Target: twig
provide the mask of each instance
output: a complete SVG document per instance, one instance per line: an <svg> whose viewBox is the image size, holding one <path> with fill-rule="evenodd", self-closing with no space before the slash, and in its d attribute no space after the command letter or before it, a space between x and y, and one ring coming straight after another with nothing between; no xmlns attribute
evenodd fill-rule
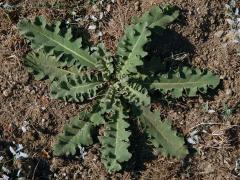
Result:
<svg viewBox="0 0 240 180"><path fill-rule="evenodd" d="M229 126L230 128L235 127L239 127L239 125L232 125L221 123L201 123L199 124L198 124L190 129L189 132L190 132L194 129L200 126L204 126L209 125L211 126L216 125L220 125Z"/></svg>
<svg viewBox="0 0 240 180"><path fill-rule="evenodd" d="M38 162L35 167L33 173L32 180L36 179L35 178L35 174L40 161L39 159Z"/></svg>

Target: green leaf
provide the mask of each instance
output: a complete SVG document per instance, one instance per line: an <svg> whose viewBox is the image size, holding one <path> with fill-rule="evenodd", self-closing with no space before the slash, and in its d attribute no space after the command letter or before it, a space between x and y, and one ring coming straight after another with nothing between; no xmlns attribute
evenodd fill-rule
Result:
<svg viewBox="0 0 240 180"><path fill-rule="evenodd" d="M131 158L131 154L128 152L129 142L129 136L132 134L127 130L126 130L129 126L129 124L123 119L127 118L123 111L123 107L119 107L117 111L113 115L106 125L106 127L104 135L101 140L102 148L101 147L102 161L103 163L109 172L113 172L121 170L121 166L120 163L127 161Z"/></svg>
<svg viewBox="0 0 240 180"><path fill-rule="evenodd" d="M53 151L54 149L54 154L58 156L63 155L75 155L76 151L76 146L81 145L87 146L92 144L93 142L91 135L92 132L94 127L92 123L86 121L90 118L90 114L84 113L80 113L80 115L76 116L71 120L69 124L64 127L64 131L63 134L59 135L57 142L54 146Z"/></svg>
<svg viewBox="0 0 240 180"><path fill-rule="evenodd" d="M128 100L131 103L135 104L137 106L146 106L150 104L150 97L148 96L148 92L146 88L142 87L138 82L123 82L122 85L122 91L121 91L124 98Z"/></svg>
<svg viewBox="0 0 240 180"><path fill-rule="evenodd" d="M91 48L94 50L92 54L91 55L95 57L98 61L99 62L98 66L98 70L102 72L102 73L108 77L114 72L113 61L113 55L108 51L103 43L99 43L97 47Z"/></svg>
<svg viewBox="0 0 240 180"><path fill-rule="evenodd" d="M56 52L58 52L66 54L69 61L75 62L81 65L90 67L95 68L97 67L97 60L91 56L90 56L88 52L82 49L80 49L81 47L81 42L82 42L81 38L74 40L72 35L71 28L68 29L64 35L60 29L60 22L56 22L56 23L52 25L48 25L43 17L39 16L41 17L36 17L35 21L33 22L30 21L25 19L21 21L18 25L18 29L19 29L21 35L24 35L27 39L31 41L31 47L34 49L40 49L42 48L47 51L53 50Z"/></svg>
<svg viewBox="0 0 240 180"><path fill-rule="evenodd" d="M164 28L171 23L178 17L179 13L178 11L173 10L173 8L169 6L162 9L156 6L148 12L143 15L139 20L135 20L135 22L126 28L125 34L120 41L118 45L117 54L119 57L117 67L118 79L121 79L125 75L132 73L137 73L136 67L143 65L143 59L148 53L144 51L144 47L150 39L147 38L151 35L151 31L149 29L157 27Z"/></svg>
<svg viewBox="0 0 240 180"><path fill-rule="evenodd" d="M119 61L117 67L118 78L120 79L125 75L132 73L137 73L137 71L136 67L139 66L143 65L143 63L142 58L146 56L147 54L148 53L144 51L144 45L148 42L148 38L151 34L147 27L148 27L148 23L147 22L143 23L139 23L135 25L131 25L126 29L125 34L120 41L118 45L117 55L119 56Z"/></svg>
<svg viewBox="0 0 240 180"><path fill-rule="evenodd" d="M156 112L151 112L149 108L143 106L142 111L143 111L140 117L140 120L145 130L149 136L150 140L156 149L156 150L160 152L164 155L166 156L170 156L174 157L181 158L187 155L188 154L188 150L187 149L184 145L184 139L176 135L176 131L172 130L170 122L166 120L165 121L161 121L160 117L160 113L155 111Z"/></svg>
<svg viewBox="0 0 240 180"><path fill-rule="evenodd" d="M40 49L38 52L29 53L25 60L25 64L28 68L28 70L34 74L37 79L49 78L52 82L51 87L51 96L56 99L62 99L66 101L83 102L84 100L96 97L98 90L103 87L104 83L103 78L100 73L93 75L90 71L84 70L80 65L79 69L76 65L72 65L66 62L60 60L61 56L56 57L51 53L46 53Z"/></svg>
<svg viewBox="0 0 240 180"><path fill-rule="evenodd" d="M149 28L160 27L165 29L166 27L174 21L176 20L179 15L179 11L177 11L171 6L166 6L163 8L158 7L160 6L154 6L151 10L147 12L139 19L136 19L132 22L136 24L137 23L148 22L148 26Z"/></svg>
<svg viewBox="0 0 240 180"><path fill-rule="evenodd" d="M102 114L107 113L109 113L115 111L116 104L119 102L119 96L118 92L117 87L113 85L114 86L110 87L109 88L104 96L100 101L101 112Z"/></svg>
<svg viewBox="0 0 240 180"><path fill-rule="evenodd" d="M155 89L160 90L163 94L169 93L174 97L182 97L184 91L187 96L196 96L196 94L199 90L202 93L206 93L208 88L212 88L213 89L217 87L220 81L219 77L211 72L209 71L202 71L198 69L193 69L186 67L182 68L177 71L171 71L167 74L159 75L153 78L148 82L145 83L145 85L149 85L151 89Z"/></svg>
<svg viewBox="0 0 240 180"><path fill-rule="evenodd" d="M54 81L51 85L51 97L57 99L62 99L66 101L72 102L82 102L88 99L91 99L96 97L98 93L98 90L103 87L105 82L104 82L102 77L100 76L102 75L94 74L86 74L84 75L70 75L60 81Z"/></svg>
<svg viewBox="0 0 240 180"><path fill-rule="evenodd" d="M38 52L32 52L27 55L24 61L25 66L27 67L28 71L34 74L37 80L41 80L45 78L49 78L51 81L66 78L67 75L75 75L80 74L81 70L81 68L79 68L65 61L65 62L60 60L62 56L63 55L59 55L57 58L52 52L46 53L40 49Z"/></svg>
<svg viewBox="0 0 240 180"><path fill-rule="evenodd" d="M102 117L101 108L99 105L99 103L95 104L92 108L92 110L90 118L89 117L90 121L95 125L93 126L97 126L105 124L105 120L103 116Z"/></svg>

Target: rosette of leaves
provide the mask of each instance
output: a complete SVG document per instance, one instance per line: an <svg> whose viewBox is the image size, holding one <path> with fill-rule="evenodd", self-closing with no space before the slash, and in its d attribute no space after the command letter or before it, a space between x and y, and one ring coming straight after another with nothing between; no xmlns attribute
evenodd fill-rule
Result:
<svg viewBox="0 0 240 180"><path fill-rule="evenodd" d="M131 154L128 149L130 145L129 139L131 133L128 121L129 117L136 116L136 120L138 120L147 134L152 145L157 151L167 156L181 158L188 154L188 150L184 144L184 138L178 136L176 132L172 129L171 124L168 120L161 120L159 112L150 110L152 92L158 91L164 95L176 98L183 96L196 96L198 92L206 93L208 88L215 88L219 83L219 77L208 71L203 71L193 68L185 67L170 71L166 73L161 72L145 73L139 70L143 65L148 53L144 48L150 41L155 28L159 30L164 29L178 17L179 12L170 7L162 8L156 6L139 18L135 18L130 26L126 27L125 33L118 44L116 55L113 55L101 44L94 48L83 47L81 38L74 39L71 28L65 29L60 28L61 23L48 24L44 18L38 17L33 21L23 20L18 24L18 28L21 34L25 36L29 41L33 50L25 57L25 64L31 73L33 73L38 80L47 79L51 82L51 97L70 102L76 102L93 101L93 105L91 111L84 111L73 117L70 121L64 128L63 133L59 136L53 149L55 155L75 155L78 146L88 146L94 143L93 133L100 126L104 128L104 134L99 138L101 145L101 155L102 161L109 172L112 172L121 170L121 163L127 161L131 158ZM132 111L131 108L137 109L139 111Z"/></svg>

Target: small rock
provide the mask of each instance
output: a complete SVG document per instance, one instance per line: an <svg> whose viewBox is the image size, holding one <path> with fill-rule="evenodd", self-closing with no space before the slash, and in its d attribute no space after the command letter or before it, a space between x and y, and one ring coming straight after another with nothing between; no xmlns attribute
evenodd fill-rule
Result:
<svg viewBox="0 0 240 180"><path fill-rule="evenodd" d="M103 18L104 14L103 12L100 12L99 19L101 20Z"/></svg>
<svg viewBox="0 0 240 180"><path fill-rule="evenodd" d="M5 180L9 180L9 176L5 175L4 173L2 176L2 179Z"/></svg>
<svg viewBox="0 0 240 180"><path fill-rule="evenodd" d="M102 35L104 34L100 31L101 32L98 32L97 36L100 37L104 36Z"/></svg>
<svg viewBox="0 0 240 180"><path fill-rule="evenodd" d="M140 8L140 2L138 1L135 3L134 4L135 11L138 11Z"/></svg>
<svg viewBox="0 0 240 180"><path fill-rule="evenodd" d="M207 113L212 114L216 112L216 111L211 109L207 111L209 112Z"/></svg>
<svg viewBox="0 0 240 180"><path fill-rule="evenodd" d="M194 15L194 11L190 10L189 11L189 15Z"/></svg>
<svg viewBox="0 0 240 180"><path fill-rule="evenodd" d="M98 19L93 15L90 15L90 19L92 19L95 23Z"/></svg>
<svg viewBox="0 0 240 180"><path fill-rule="evenodd" d="M111 5L109 3L106 8L106 11L109 12L111 11Z"/></svg>
<svg viewBox="0 0 240 180"><path fill-rule="evenodd" d="M199 139L197 135L194 135L194 136L187 138L188 143L195 145L199 143Z"/></svg>
<svg viewBox="0 0 240 180"><path fill-rule="evenodd" d="M235 170L238 174L240 171L240 158L238 158L235 163Z"/></svg>
<svg viewBox="0 0 240 180"><path fill-rule="evenodd" d="M232 90L231 89L227 89L226 91L226 95L232 95Z"/></svg>
<svg viewBox="0 0 240 180"><path fill-rule="evenodd" d="M90 18L87 14L84 18L84 20L88 20Z"/></svg>
<svg viewBox="0 0 240 180"><path fill-rule="evenodd" d="M81 18L76 18L75 20L76 22L80 22L84 20L80 17Z"/></svg>
<svg viewBox="0 0 240 180"><path fill-rule="evenodd" d="M78 14L74 11L73 11L70 13L74 16L76 16Z"/></svg>
<svg viewBox="0 0 240 180"><path fill-rule="evenodd" d="M219 31L214 34L216 37L221 38L222 37L224 32L222 31L224 30L221 30Z"/></svg>
<svg viewBox="0 0 240 180"><path fill-rule="evenodd" d="M33 90L29 93L32 95L33 95L37 92L34 90Z"/></svg>
<svg viewBox="0 0 240 180"><path fill-rule="evenodd" d="M96 29L96 25L91 25L87 28L90 30L95 30Z"/></svg>
<svg viewBox="0 0 240 180"><path fill-rule="evenodd" d="M10 96L11 92L11 90L9 89L7 89L3 91L2 94L6 97Z"/></svg>

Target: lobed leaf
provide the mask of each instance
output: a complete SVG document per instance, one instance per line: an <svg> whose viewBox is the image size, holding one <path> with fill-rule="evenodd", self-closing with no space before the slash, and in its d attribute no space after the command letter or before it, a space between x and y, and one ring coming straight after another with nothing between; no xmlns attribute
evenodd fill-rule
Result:
<svg viewBox="0 0 240 180"><path fill-rule="evenodd" d="M104 96L100 101L101 112L102 114L107 113L109 113L115 111L116 104L119 102L119 95L117 89L117 87L111 86L113 87L109 87L105 95Z"/></svg>
<svg viewBox="0 0 240 180"><path fill-rule="evenodd" d="M123 97L131 103L135 104L137 106L146 106L150 104L150 97L148 96L148 92L146 88L142 87L142 85L137 82L126 82L122 83L122 93Z"/></svg>
<svg viewBox="0 0 240 180"><path fill-rule="evenodd" d="M206 93L208 88L212 88L213 89L217 87L220 81L219 77L211 72L209 71L202 71L198 69L193 69L186 67L182 68L177 71L171 71L167 74L159 75L155 77L150 81L145 83L145 85L149 85L150 89L155 89L160 90L163 94L169 93L174 97L178 98L182 96L184 91L187 96L195 96L198 91L202 93Z"/></svg>
<svg viewBox="0 0 240 180"><path fill-rule="evenodd" d="M146 56L148 54L147 53L144 49L144 45L148 42L148 38L151 34L151 33L148 29L148 24L149 23L145 22L143 23L139 23L135 25L131 25L126 29L125 34L120 41L118 45L117 54L119 57L119 61L117 67L118 78L120 79L125 75L132 73L137 73L137 71L136 67L139 66L143 65L143 63L142 58Z"/></svg>
<svg viewBox="0 0 240 180"><path fill-rule="evenodd" d="M71 28L69 28L64 34L60 29L60 22L56 22L56 23L52 25L48 25L46 21L42 16L36 18L34 22L25 19L21 21L18 25L18 28L20 32L20 34L25 36L31 43L31 47L36 50L37 49L42 49L42 48L48 52L53 49L56 52L64 53L66 58L71 62L75 62L79 65L87 66L92 68L96 68L97 64L97 60L92 56L90 56L88 52L82 49L80 49L82 45L82 43L81 45L82 40L81 38L74 40L73 37Z"/></svg>
<svg viewBox="0 0 240 180"><path fill-rule="evenodd" d="M113 75L114 70L113 61L113 55L108 51L103 43L99 43L97 47L91 48L94 50L92 54L91 55L95 57L98 61L99 62L98 66L98 70L102 72L107 77L109 77L112 73Z"/></svg>
<svg viewBox="0 0 240 180"><path fill-rule="evenodd" d="M148 22L148 27L151 28L157 27L164 28L164 29L170 24L174 21L176 20L179 15L179 11L175 10L176 9L171 6L166 6L162 8L159 7L159 6L155 6L147 12L143 14L144 15L140 17L142 18L136 19L138 18L133 19L132 23L137 24L137 23Z"/></svg>
<svg viewBox="0 0 240 180"><path fill-rule="evenodd" d="M61 61L62 54L57 57L53 54L53 52L46 53L42 50L37 51L39 52L32 52L27 55L24 60L24 63L30 73L33 73L35 77L37 80L41 80L47 78L48 78L52 81L61 79L66 78L67 75L75 75L80 74L80 73L82 69L83 68L75 66L70 63L65 61Z"/></svg>
<svg viewBox="0 0 240 180"><path fill-rule="evenodd" d="M151 33L150 29L157 27L164 28L171 23L179 16L179 12L174 10L170 5L162 9L158 6L154 6L150 11L145 13L140 19L135 19L131 25L126 28L125 33L118 45L117 54L119 57L117 67L118 78L121 79L125 75L133 73L137 73L137 67L143 65L143 59L148 53L144 50L144 46L148 43Z"/></svg>
<svg viewBox="0 0 240 180"><path fill-rule="evenodd" d="M149 136L150 140L156 149L156 150L160 152L164 155L166 156L170 156L174 157L181 158L187 155L188 151L184 144L185 143L183 138L177 136L175 131L172 130L170 122L166 120L165 121L161 121L160 117L160 113L155 111L156 112L151 112L149 108L145 107L142 108L142 113L140 117L140 120L146 132Z"/></svg>
<svg viewBox="0 0 240 180"><path fill-rule="evenodd" d="M91 99L96 97L99 89L103 87L105 83L103 80L102 76L98 74L83 74L81 75L69 75L65 78L67 79L63 79L60 81L54 81L51 85L51 97L57 99L62 99L66 101L77 102L82 102L88 99Z"/></svg>
<svg viewBox="0 0 240 180"><path fill-rule="evenodd" d="M119 107L112 116L111 118L106 125L106 129L105 130L104 135L101 140L102 148L101 147L102 161L103 163L109 172L112 172L121 170L121 165L120 163L127 161L131 158L131 154L128 152L129 142L129 136L132 134L127 130L126 130L129 126L129 124L123 119L127 118L123 111L123 107Z"/></svg>
<svg viewBox="0 0 240 180"><path fill-rule="evenodd" d="M63 134L59 135L57 142L54 146L53 149L54 150L54 154L58 156L63 155L75 155L76 151L76 146L81 145L87 146L92 144L93 142L92 137L91 135L94 127L92 123L87 121L91 115L92 114L83 113L79 113L81 114L71 119L70 123L64 127L64 131Z"/></svg>

